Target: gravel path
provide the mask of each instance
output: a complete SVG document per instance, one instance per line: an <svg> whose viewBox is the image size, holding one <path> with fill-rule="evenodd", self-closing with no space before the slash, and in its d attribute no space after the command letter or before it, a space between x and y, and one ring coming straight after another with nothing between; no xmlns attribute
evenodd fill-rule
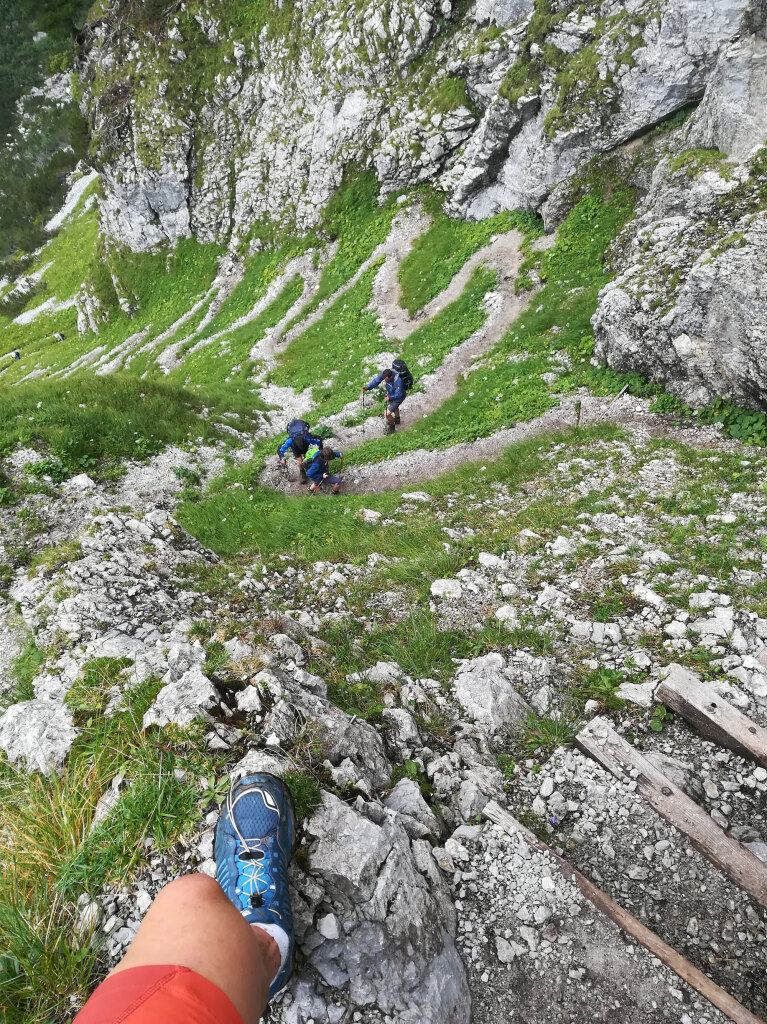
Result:
<svg viewBox="0 0 767 1024"><path fill-rule="evenodd" d="M461 443L448 448L431 451L422 448L394 456L386 461L351 467L343 470L343 493L379 493L426 481L466 463L490 461L500 456L506 447L533 437L575 426L577 396L561 399L561 404L537 418L472 442ZM649 401L626 395L616 400L589 396L581 397L581 426L610 422L618 424L629 430L637 440L646 440L652 437L667 437L693 446L706 446L721 443L720 434L712 427L706 428L695 425L680 425L667 416L649 413ZM261 483L292 494L304 493L303 489L293 477L286 478L279 469L276 459L270 460L261 477Z"/></svg>

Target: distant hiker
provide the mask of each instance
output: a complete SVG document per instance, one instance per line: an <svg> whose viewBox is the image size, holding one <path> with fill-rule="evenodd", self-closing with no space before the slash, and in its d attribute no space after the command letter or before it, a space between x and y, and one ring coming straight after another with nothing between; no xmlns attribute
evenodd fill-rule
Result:
<svg viewBox="0 0 767 1024"><path fill-rule="evenodd" d="M335 458L342 459L343 453L328 447L323 447L316 451L310 448L307 454L307 467L306 474L313 495L317 493L322 485L332 485L332 494L338 494L341 481L341 476L330 474L330 464Z"/></svg>
<svg viewBox="0 0 767 1024"><path fill-rule="evenodd" d="M362 388L362 394L377 388L383 382L387 393L386 421L386 433L393 433L400 422L400 407L413 383L413 377L404 361L400 359L395 359L391 368L385 369L373 378L370 383Z"/></svg>
<svg viewBox="0 0 767 1024"><path fill-rule="evenodd" d="M16 360L20 360L20 354L18 350L16 350L12 353L12 357Z"/></svg>
<svg viewBox="0 0 767 1024"><path fill-rule="evenodd" d="M298 463L300 478L301 482L306 482L306 472L303 465L307 452L311 446L319 450L322 446L322 439L311 435L309 424L303 420L297 419L290 422L287 427L288 438L278 451L280 463L283 467L287 467L286 454L291 450Z"/></svg>

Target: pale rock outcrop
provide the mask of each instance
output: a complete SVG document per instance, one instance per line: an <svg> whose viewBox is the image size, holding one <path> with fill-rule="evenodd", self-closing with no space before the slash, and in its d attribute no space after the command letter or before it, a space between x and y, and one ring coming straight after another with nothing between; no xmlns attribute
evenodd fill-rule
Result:
<svg viewBox="0 0 767 1024"><path fill-rule="evenodd" d="M48 775L62 766L77 735L71 712L64 704L42 698L11 705L0 717L0 746L11 762L25 761L27 770L36 770Z"/></svg>
<svg viewBox="0 0 767 1024"><path fill-rule="evenodd" d="M455 912L446 886L437 872L426 877L419 866L420 859L403 827L387 817L380 826L331 794L324 793L321 806L307 826L315 840L308 850L312 880L323 888L325 901L333 907L334 921L322 912L300 942L305 956L328 984L339 987L348 985L350 997L360 1006L374 1005L403 1024L469 1024L470 998L464 969L455 948Z"/></svg>
<svg viewBox="0 0 767 1024"><path fill-rule="evenodd" d="M113 5L108 18L89 29L81 70L85 109L102 144L100 161L103 171L102 223L107 233L136 250L193 234L198 240L242 242L254 221L273 220L306 228L315 225L350 164L374 168L384 192L438 179L454 212L473 218L519 207L540 209L552 192L587 160L622 144L703 95L720 55L740 33L749 0L723 0L711 5L692 0L592 0L575 10L560 0L550 4L551 26L542 46L527 35L534 0L481 0L464 15L447 0L395 0L388 9L298 0L289 23L239 40L215 13L177 16L164 30L174 47L151 57L127 24L120 1ZM217 46L219 69L207 85L189 82L184 66L188 50ZM721 119L746 96L739 81L722 81ZM499 37L477 47L478 26L496 25ZM447 111L435 96L443 83L456 98ZM761 118L756 87L747 101L755 123ZM463 81L470 104L463 103L451 80ZM553 49L564 57L547 64ZM430 72L421 78L417 58ZM591 59L575 63L586 48Z"/></svg>
<svg viewBox="0 0 767 1024"><path fill-rule="evenodd" d="M677 158L662 160L655 172L651 189L636 221L628 227L620 244L620 273L602 292L593 322L596 356L618 370L634 370L665 385L691 406L700 406L720 396L750 407L765 408L767 401L767 297L764 286L764 265L767 254L767 212L762 198L767 171L764 158L765 126L765 84L767 45L762 34L752 34L724 50L701 106L680 135Z"/></svg>
<svg viewBox="0 0 767 1024"><path fill-rule="evenodd" d="M532 710L515 688L513 681L513 673L508 669L502 656L496 652L464 662L459 669L453 682L453 691L460 704L477 724L492 734L518 731Z"/></svg>

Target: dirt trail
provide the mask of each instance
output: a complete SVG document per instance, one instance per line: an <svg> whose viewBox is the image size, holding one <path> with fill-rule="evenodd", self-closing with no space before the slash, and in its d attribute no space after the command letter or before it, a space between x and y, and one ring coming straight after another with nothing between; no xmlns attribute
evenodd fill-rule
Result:
<svg viewBox="0 0 767 1024"><path fill-rule="evenodd" d="M576 422L576 401L581 401L581 425L585 427L610 422L626 428L640 441L654 437L665 437L696 447L721 446L723 440L713 427L680 424L668 416L649 412L649 401L626 395L616 399L587 396L562 398L560 406L548 410L542 416L472 442L461 443L441 450L420 449L397 455L383 462L343 468L343 494L369 494L401 489L426 481L469 462L492 462L509 446L533 437L574 426ZM305 494L305 488L297 482L295 468L287 476L278 468L276 459L268 464L261 476L261 483L290 494Z"/></svg>
<svg viewBox="0 0 767 1024"><path fill-rule="evenodd" d="M433 308L432 316L461 295L474 268L482 263L498 272L498 283L486 302L488 316L484 324L465 341L450 352L435 372L419 379L424 390L410 394L403 406L403 415L406 423L412 423L436 410L456 391L459 378L470 370L473 363L484 355L500 340L517 317L527 309L534 293L515 294L514 285L522 258L520 250L523 235L513 231L500 237L480 251L456 274L446 289L427 306L426 310ZM356 407L356 403L327 420L342 447L353 447L382 432L382 422L374 420L355 427L343 427L342 422ZM396 275L389 281L391 292L381 298L392 306L400 295ZM403 309L405 320L410 319Z"/></svg>
<svg viewBox="0 0 767 1024"><path fill-rule="evenodd" d="M365 260L352 277L331 295L324 299L312 313L281 336L276 330L275 337L279 344L275 351L284 349L297 337L314 324L323 316L327 309L354 286L373 264L383 257L385 258L384 266L393 265L396 284L396 271L401 261L410 250L416 238L428 228L431 221L423 212L419 203L405 207L394 216L386 240L375 248L369 257ZM315 288L310 295L307 291L301 305L306 305L314 296Z"/></svg>
<svg viewBox="0 0 767 1024"><path fill-rule="evenodd" d="M375 279L373 287L373 297L383 332L388 337L401 340L435 316L462 294L475 269L482 264L499 271L499 290L506 300L509 295L513 296L513 286L520 260L518 250L523 236L514 231L499 236L486 246L474 253L454 276L447 287L412 317L400 304L400 288L398 278L399 265L412 247L412 242L405 251L400 247L391 252ZM512 266L511 289L505 289L501 286L508 281Z"/></svg>
<svg viewBox="0 0 767 1024"><path fill-rule="evenodd" d="M498 271L497 288L486 297L487 319L480 329L450 353L436 371L420 380L425 390L409 396L403 408L404 428L439 408L456 390L459 379L501 339L515 319L527 309L535 293L515 294L514 286L521 260L522 235L515 231L500 236L472 256L441 293L413 318L399 306L398 266L428 222L419 208L408 208L395 218L387 241L377 249L355 277L284 338L272 331L271 356L322 315L325 308L343 294L381 254L386 259L373 284L373 300L386 336L400 340L425 323L461 295L475 268L482 264ZM642 440L655 436L671 437L699 447L721 442L716 430L682 426L661 415L649 413L649 402L624 395L617 399L569 395L539 417L472 442L461 443L440 451L421 449L396 455L384 462L343 468L343 492L356 494L375 493L409 487L469 462L492 461L511 445L536 436L576 425L576 402L581 402L581 425L588 426L603 422L620 424ZM358 407L353 402L340 413L327 419L339 447L347 451L384 432L382 419L367 420L364 426L344 427L341 422ZM294 466L288 475L279 468L276 457L270 458L261 475L261 483L289 494L305 494L305 488L299 484ZM536 248L545 248L549 239L543 239Z"/></svg>

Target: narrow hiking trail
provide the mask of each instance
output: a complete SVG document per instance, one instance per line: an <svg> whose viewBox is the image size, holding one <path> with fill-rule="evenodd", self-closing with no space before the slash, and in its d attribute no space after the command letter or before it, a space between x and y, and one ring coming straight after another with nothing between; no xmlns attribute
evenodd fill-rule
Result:
<svg viewBox="0 0 767 1024"><path fill-rule="evenodd" d="M254 346L251 355L273 365L275 358L298 334L320 318L327 307L352 286L365 270L383 256L385 260L374 281L372 304L386 336L400 341L432 319L462 295L475 269L482 265L497 272L497 284L485 297L484 308L487 315L481 327L450 352L435 371L419 378L418 385L423 389L410 394L404 408L406 421L411 423L435 411L455 392L459 379L502 338L515 319L528 308L535 293L515 294L514 286L522 258L523 235L515 230L498 236L471 256L452 278L447 287L412 318L399 304L400 292L398 273L400 264L430 222L419 207L409 207L395 217L387 241L373 253L350 282L328 299L303 322L280 338L279 324ZM382 424L376 417L356 426L344 426L344 421L359 411L360 401L349 402L339 413L323 418L323 423L333 429L333 436L342 448L349 449L382 432ZM285 413L311 415L306 411L310 396L267 385L260 392L267 403L280 405ZM284 487L283 478L271 480L273 466L263 472L271 486Z"/></svg>
<svg viewBox="0 0 767 1024"><path fill-rule="evenodd" d="M429 222L419 207L409 207L396 216L386 242L373 253L353 279L281 339L276 328L254 348L253 353L270 361L303 330L320 318L324 310L357 281L364 271L383 255L384 261L373 282L373 306L385 336L400 343L460 297L476 268L483 265L497 272L497 284L484 300L487 318L480 328L450 352L434 372L417 379L422 390L411 393L404 404L402 432L436 410L456 392L459 380L502 338L516 319L529 308L536 291L516 295L514 287L522 257L523 236L516 230L498 236L468 259L443 291L412 317L400 304L399 266ZM640 440L655 436L671 437L696 446L706 446L719 439L715 429L681 425L664 415L649 413L649 402L626 395L615 397L580 396L556 396L558 404L538 417L473 441L433 450L423 448L394 455L381 462L343 467L343 492L354 494L377 493L428 480L466 463L497 459L508 446L539 435L576 425L580 401L580 426L611 422L621 425ZM360 403L357 399L321 422L333 429L333 443L346 452L384 433L383 417L367 418L361 425L345 426L344 421L359 411ZM275 455L269 457L259 479L262 484L289 494L305 494L296 470L285 475ZM308 394L267 386L261 393L291 417L306 409ZM544 236L534 246L543 251L552 245L555 236Z"/></svg>
<svg viewBox="0 0 767 1024"><path fill-rule="evenodd" d="M601 423L613 423L627 429L636 440L645 441L654 437L668 438L695 447L721 446L721 435L715 428L692 424L680 424L670 416L649 412L649 400L624 395L617 399L591 396L562 398L559 405L548 410L541 416L471 442L460 443L444 449L427 450L423 448L399 454L380 462L341 468L344 494L371 494L400 489L407 485L425 482L468 463L491 461L501 456L507 447L551 432L575 427L577 419L576 402L581 401L581 427L594 426ZM296 468L284 474L275 458L270 458L260 477L260 483L288 494L305 494L305 487L299 482Z"/></svg>
<svg viewBox="0 0 767 1024"><path fill-rule="evenodd" d="M514 285L522 258L520 247L524 238L519 232L513 231L499 237L489 245L478 251L470 261L454 277L448 286L425 309L433 308L433 312L422 320L411 321L414 331L461 295L474 269L482 264L497 271L498 279L495 289L486 296L484 304L487 318L480 328L449 353L434 373L420 377L417 382L424 390L410 393L403 407L406 423L411 423L433 412L455 393L459 378L463 375L502 338L515 319L528 308L534 293L515 295ZM342 422L359 404L355 402L340 413L327 419L328 426L332 426L341 445L354 447L383 430L382 421L370 421L354 427L345 427ZM391 306L398 305L399 287L396 277L384 299ZM374 285L374 300L378 309L376 290Z"/></svg>

